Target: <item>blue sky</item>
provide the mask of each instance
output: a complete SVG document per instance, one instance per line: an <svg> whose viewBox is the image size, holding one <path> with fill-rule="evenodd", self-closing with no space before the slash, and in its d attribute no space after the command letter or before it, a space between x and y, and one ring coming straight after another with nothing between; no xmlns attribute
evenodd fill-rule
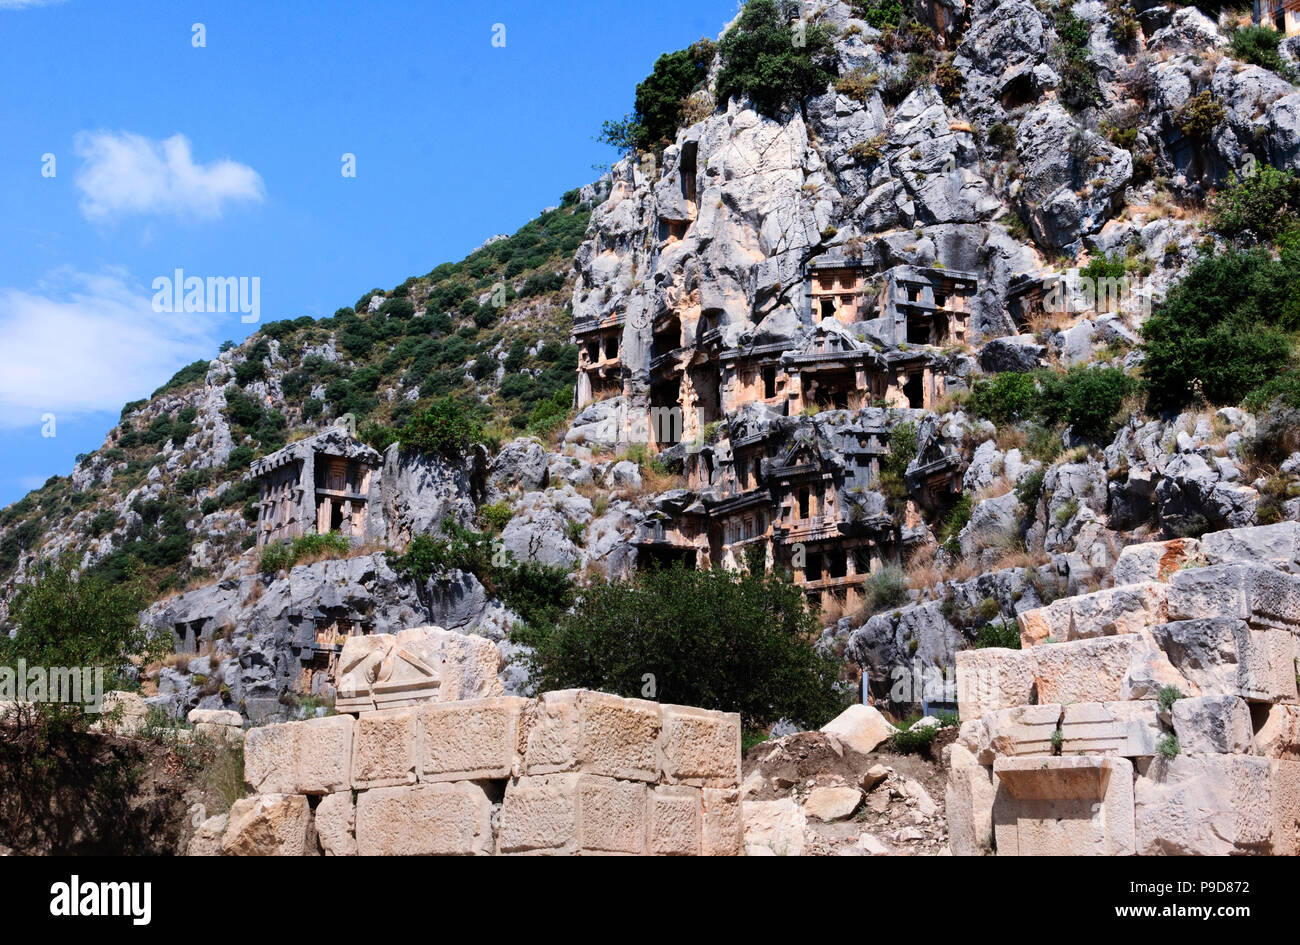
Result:
<svg viewBox="0 0 1300 945"><path fill-rule="evenodd" d="M653 4L615 4L586 0L479 3L229 0L193 4L184 0L0 0L0 54L6 67L0 117L0 505L9 504L53 475L69 473L76 454L97 449L127 400L146 397L186 362L214 356L222 339L240 340L253 329L238 313L155 313L153 280L181 268L187 276L259 278L261 320L328 315L373 287L388 287L465 254L495 232L511 232L569 189L589 182L614 153L592 140L602 120L629 112L634 89L659 54L716 34L737 9L737 0L661 0ZM343 177L343 154L355 154L356 177ZM205 46L195 47L195 23L202 23Z"/></svg>

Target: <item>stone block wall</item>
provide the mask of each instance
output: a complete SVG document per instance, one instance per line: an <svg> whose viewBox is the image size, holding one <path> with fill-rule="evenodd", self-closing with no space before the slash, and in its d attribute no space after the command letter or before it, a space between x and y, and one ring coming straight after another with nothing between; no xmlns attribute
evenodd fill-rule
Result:
<svg viewBox="0 0 1300 945"><path fill-rule="evenodd" d="M586 690L565 690L535 698L501 697L439 702L254 728L245 739L245 779L252 796L237 802L228 816L205 823L191 848L194 853L252 854L405 855L575 854L736 855L743 849L740 798L740 720L739 715L618 697Z"/></svg>
<svg viewBox="0 0 1300 945"><path fill-rule="evenodd" d="M1120 556L1115 572L1132 582L1053 603L1019 615L1022 649L978 649L956 654L961 733L949 752L947 803L952 853L959 855L1300 854L1300 695L1297 691L1297 658L1300 652L1300 523L1286 523L1129 547Z"/></svg>

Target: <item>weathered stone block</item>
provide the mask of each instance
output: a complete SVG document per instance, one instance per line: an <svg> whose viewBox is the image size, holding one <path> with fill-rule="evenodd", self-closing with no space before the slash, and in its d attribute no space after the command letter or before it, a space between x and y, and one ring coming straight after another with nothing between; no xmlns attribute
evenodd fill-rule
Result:
<svg viewBox="0 0 1300 945"><path fill-rule="evenodd" d="M1242 561L1267 565L1292 572L1300 571L1300 522L1288 521L1269 525L1245 528L1228 529L1207 534L1201 540L1206 559L1212 564Z"/></svg>
<svg viewBox="0 0 1300 945"><path fill-rule="evenodd" d="M1119 636L1042 645L1032 648L1035 657L1034 675L1039 703L1055 703L1109 701L1121 699L1124 679L1129 670L1138 636L1131 634Z"/></svg>
<svg viewBox="0 0 1300 945"><path fill-rule="evenodd" d="M1250 701L1271 702L1296 702L1296 640L1290 631L1281 629L1253 629L1244 620L1236 618L1201 618L1172 622L1152 628L1153 637L1191 687L1187 695L1222 693L1238 695Z"/></svg>
<svg viewBox="0 0 1300 945"><path fill-rule="evenodd" d="M306 795L273 793L237 800L232 806L228 816L228 824L222 840L222 854L228 856L309 856L319 854L311 810Z"/></svg>
<svg viewBox="0 0 1300 945"><path fill-rule="evenodd" d="M360 793L357 800L356 817L356 840L358 853L363 856L390 855L486 855L492 852L492 805L483 789L472 782L438 783L379 788Z"/></svg>
<svg viewBox="0 0 1300 945"><path fill-rule="evenodd" d="M339 658L337 708L342 712L360 713L410 706L429 701L452 701L492 697L505 694L498 675L502 659L499 648L490 639L437 627L405 628L395 634L372 634L349 637Z"/></svg>
<svg viewBox="0 0 1300 945"><path fill-rule="evenodd" d="M1053 754L1053 737L1059 726L1062 714L1062 706L1054 703L1035 705L1029 705L1000 710L985 717L989 739L981 748L990 750L996 755L1010 755Z"/></svg>
<svg viewBox="0 0 1300 945"><path fill-rule="evenodd" d="M703 807L701 789L687 786L658 785L648 791L649 807L647 821L650 853L658 855L700 855L702 847Z"/></svg>
<svg viewBox="0 0 1300 945"><path fill-rule="evenodd" d="M584 773L578 779L578 837L581 850L585 852L639 854L646 853L647 831L647 786L642 782L618 780Z"/></svg>
<svg viewBox="0 0 1300 945"><path fill-rule="evenodd" d="M1213 695L1178 700L1172 707L1172 723L1182 754L1193 756L1203 754L1249 754L1254 746L1254 735L1249 708L1244 700L1232 695Z"/></svg>
<svg viewBox="0 0 1300 945"><path fill-rule="evenodd" d="M577 774L566 773L515 778L508 784L503 799L497 840L499 853L571 853L577 850Z"/></svg>
<svg viewBox="0 0 1300 945"><path fill-rule="evenodd" d="M315 825L320 845L326 856L357 856L357 847L355 834L356 811L351 790L337 793L330 794L321 799L315 811Z"/></svg>
<svg viewBox="0 0 1300 945"><path fill-rule="evenodd" d="M662 708L662 770L664 779L669 782L721 788L736 787L740 782L741 760L741 727L739 714L665 704Z"/></svg>
<svg viewBox="0 0 1300 945"><path fill-rule="evenodd" d="M1244 620L1257 629L1270 628L1289 629L1300 625L1300 578L1263 565L1237 562L1228 564L1185 570L1178 573L1171 582L1168 600L1168 614L1171 621L1209 617L1220 617Z"/></svg>
<svg viewBox="0 0 1300 945"><path fill-rule="evenodd" d="M296 792L296 779L294 757L294 731L291 725L282 724L253 728L247 732L244 748L244 779L249 792L256 794L290 794Z"/></svg>
<svg viewBox="0 0 1300 945"><path fill-rule="evenodd" d="M576 770L579 762L581 719L580 697L583 690L572 689L544 693L529 706L526 722L524 769L530 776Z"/></svg>
<svg viewBox="0 0 1300 945"><path fill-rule="evenodd" d="M583 773L628 780L658 781L660 769L658 747L661 724L660 705L646 700L625 699L604 693L585 691L579 700L581 717L579 763Z"/></svg>
<svg viewBox="0 0 1300 945"><path fill-rule="evenodd" d="M421 741L422 752L419 768L420 781L500 779L518 774L522 763L523 716L529 700L516 697L493 698L444 703L429 703L420 708L423 731Z"/></svg>
<svg viewBox="0 0 1300 945"><path fill-rule="evenodd" d="M364 713L357 719L354 736L352 766L352 786L357 789L412 784L416 781L416 772L419 747L419 710L413 707Z"/></svg>
<svg viewBox="0 0 1300 945"><path fill-rule="evenodd" d="M1017 617L1021 631L1022 646L1030 647L1050 639L1057 642L1133 633L1166 620L1165 602L1168 588L1164 583L1147 581L1140 583L1119 586L1087 594L1060 599L1042 608L1023 612Z"/></svg>
<svg viewBox="0 0 1300 945"><path fill-rule="evenodd" d="M726 789L704 788L702 792L703 810L702 837L702 854L708 856L739 856L744 850L744 827L742 819L741 800L739 789Z"/></svg>
<svg viewBox="0 0 1300 945"><path fill-rule="evenodd" d="M1254 735L1255 752L1263 756L1284 760L1300 760L1300 706L1278 705L1252 707L1252 714L1258 727Z"/></svg>
<svg viewBox="0 0 1300 945"><path fill-rule="evenodd" d="M290 723L287 727L293 729L294 747L294 768L297 792L310 795L325 794L349 790L351 786L351 766L353 735L355 719L348 715L338 715Z"/></svg>
<svg viewBox="0 0 1300 945"><path fill-rule="evenodd" d="M1120 552L1113 570L1113 577L1116 585L1132 584L1145 581L1155 581L1168 582L1173 575L1189 564L1199 564L1203 559L1200 542L1192 538L1180 538L1167 541L1140 543L1126 546Z"/></svg>
<svg viewBox="0 0 1300 945"><path fill-rule="evenodd" d="M999 758L994 765L995 794L993 809L994 831L998 855L1131 855L1135 848L1135 831L1132 765L1126 758L1113 756Z"/></svg>
<svg viewBox="0 0 1300 945"><path fill-rule="evenodd" d="M228 826L229 817L227 813L205 819L198 827L187 845L186 856L222 856L222 841Z"/></svg>
<svg viewBox="0 0 1300 945"><path fill-rule="evenodd" d="M1031 650L1016 650L1001 648L959 650L956 654L956 672L960 718L963 722L981 717L997 710L1027 704L1033 701L1035 653Z"/></svg>
<svg viewBox="0 0 1300 945"><path fill-rule="evenodd" d="M1142 764L1135 788L1137 823L1137 852L1141 855L1209 855L1258 854L1295 855L1300 818L1296 797L1300 784L1300 763L1248 756L1210 755L1195 757L1180 755L1172 759L1156 758Z"/></svg>
<svg viewBox="0 0 1300 945"><path fill-rule="evenodd" d="M950 769L945 795L945 807L948 824L949 843L952 854L956 856L979 856L991 853L994 835L992 814L995 792L991 768L976 764Z"/></svg>
<svg viewBox="0 0 1300 945"><path fill-rule="evenodd" d="M1126 757L1148 757L1155 754L1161 734L1157 705L1153 700L1078 703L1065 706L1062 724L1062 753L1066 755L1081 754L1099 755L1111 753Z"/></svg>

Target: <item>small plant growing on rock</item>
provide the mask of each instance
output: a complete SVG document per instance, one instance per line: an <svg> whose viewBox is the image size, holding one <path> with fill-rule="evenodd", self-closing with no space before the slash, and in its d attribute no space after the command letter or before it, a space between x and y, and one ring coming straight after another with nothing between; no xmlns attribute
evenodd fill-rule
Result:
<svg viewBox="0 0 1300 945"><path fill-rule="evenodd" d="M1161 711L1166 713L1172 710L1173 704L1184 696L1178 687L1173 685L1164 685L1158 690L1157 697L1158 704Z"/></svg>
<svg viewBox="0 0 1300 945"><path fill-rule="evenodd" d="M1172 734L1167 734L1157 743L1157 750L1160 756L1165 759L1172 759L1176 757L1180 754L1180 745L1176 736Z"/></svg>
<svg viewBox="0 0 1300 945"><path fill-rule="evenodd" d="M1213 95L1209 90L1204 90L1186 101L1177 111L1175 119L1182 132L1189 137L1203 140L1208 139L1215 127L1223 121L1226 115L1226 109Z"/></svg>
<svg viewBox="0 0 1300 945"><path fill-rule="evenodd" d="M890 744L894 751L900 754L920 754L928 751L939 731L939 726L925 725L918 727L912 726L902 728L891 736Z"/></svg>

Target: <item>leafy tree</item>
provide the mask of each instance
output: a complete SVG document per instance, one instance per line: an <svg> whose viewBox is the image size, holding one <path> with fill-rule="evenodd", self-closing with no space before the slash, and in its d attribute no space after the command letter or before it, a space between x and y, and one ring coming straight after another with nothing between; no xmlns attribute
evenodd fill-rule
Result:
<svg viewBox="0 0 1300 945"><path fill-rule="evenodd" d="M637 85L634 112L638 147L646 150L671 141L682 121L683 102L705 79L715 54L714 44L706 38L685 49L661 55L655 63L652 74Z"/></svg>
<svg viewBox="0 0 1300 945"><path fill-rule="evenodd" d="M1226 115L1226 109L1213 95L1211 91L1207 89L1188 99L1176 112L1175 119L1183 133L1191 138L1206 139L1210 136L1214 128L1223 121Z"/></svg>
<svg viewBox="0 0 1300 945"><path fill-rule="evenodd" d="M645 697L648 677L653 678L655 699L741 713L746 728L761 728L785 717L807 726L822 724L844 706L835 686L838 668L834 658L813 648L818 628L802 591L785 577L763 574L739 574L719 569L696 571L678 568L641 570L633 580L596 584L583 590L576 606L555 623L530 623L512 630L512 639L532 649L525 658L539 689L592 688L628 697Z"/></svg>
<svg viewBox="0 0 1300 945"><path fill-rule="evenodd" d="M170 634L160 634L140 624L138 617L148 600L137 579L115 584L93 574L78 574L71 556L43 563L33 583L19 587L10 615L17 632L12 637L0 635L0 665L14 667L20 658L29 666L56 667L95 667L104 669L106 689L131 685L132 661L141 657L147 661L159 658L171 647Z"/></svg>
<svg viewBox="0 0 1300 945"><path fill-rule="evenodd" d="M991 380L979 380L974 385L968 404L977 414L999 423L1007 423L1020 419L1027 419L1035 413L1038 393L1033 374L1020 372L1005 372L997 375Z"/></svg>
<svg viewBox="0 0 1300 945"><path fill-rule="evenodd" d="M1143 366L1149 406L1156 411L1178 410L1198 397L1215 406L1235 404L1287 371L1292 349L1290 333L1300 326L1300 313L1297 309L1300 285L1300 263L1294 251L1285 250L1278 261L1262 250L1228 252L1199 261L1142 327L1145 357Z"/></svg>
<svg viewBox="0 0 1300 945"><path fill-rule="evenodd" d="M851 0L850 4L855 15L866 21L870 26L878 30L896 29L902 25L904 18L904 10L901 0Z"/></svg>
<svg viewBox="0 0 1300 945"><path fill-rule="evenodd" d="M748 0L738 20L723 37L719 45L722 64L716 79L717 100L722 104L735 96L747 95L762 114L774 117L790 102L823 92L835 77L831 29L819 23L800 24L803 32L801 45L796 45L790 22L796 12L794 6L782 0Z"/></svg>

